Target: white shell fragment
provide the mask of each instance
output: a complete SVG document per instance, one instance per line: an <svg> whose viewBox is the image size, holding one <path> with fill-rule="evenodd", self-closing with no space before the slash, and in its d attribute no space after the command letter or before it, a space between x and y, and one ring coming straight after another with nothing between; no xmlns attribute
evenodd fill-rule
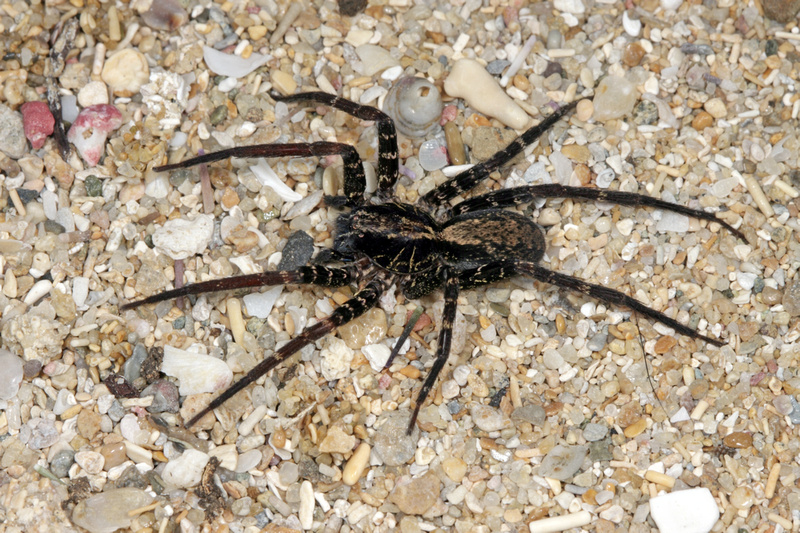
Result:
<svg viewBox="0 0 800 533"><path fill-rule="evenodd" d="M530 120L527 114L504 92L495 78L477 61L469 59L460 59L455 63L450 74L445 81L444 89L448 95L466 100L470 107L484 114L496 118L508 126L518 130L525 129Z"/></svg>
<svg viewBox="0 0 800 533"><path fill-rule="evenodd" d="M249 167L255 176L262 185L272 188L284 201L297 202L303 198L300 194L294 191L283 182L265 160L261 159L257 165Z"/></svg>
<svg viewBox="0 0 800 533"><path fill-rule="evenodd" d="M21 358L8 350L4 349L0 349L0 366L3 370L3 377L0 381L0 400L10 400L16 396L23 378L23 362Z"/></svg>
<svg viewBox="0 0 800 533"><path fill-rule="evenodd" d="M214 223L211 215L199 215L192 219L175 219L167 221L163 226L155 230L153 237L153 243L159 250L168 255L174 260L185 259L204 251L212 240Z"/></svg>
<svg viewBox="0 0 800 533"><path fill-rule="evenodd" d="M713 528L720 516L717 504L708 488L695 488L694 489L682 490L655 497L650 500L650 513L661 533L708 533Z"/></svg>
<svg viewBox="0 0 800 533"><path fill-rule="evenodd" d="M231 54L224 53L207 46L203 46L203 53L204 60L210 70L219 75L235 78L240 78L246 76L264 64L271 59L271 55L264 55L256 53L252 53L247 59Z"/></svg>
<svg viewBox="0 0 800 533"><path fill-rule="evenodd" d="M233 380L233 373L225 362L217 358L180 349L167 345L164 349L164 356L161 370L166 374L177 379L179 383L179 393L183 396L195 394L215 392L227 388Z"/></svg>

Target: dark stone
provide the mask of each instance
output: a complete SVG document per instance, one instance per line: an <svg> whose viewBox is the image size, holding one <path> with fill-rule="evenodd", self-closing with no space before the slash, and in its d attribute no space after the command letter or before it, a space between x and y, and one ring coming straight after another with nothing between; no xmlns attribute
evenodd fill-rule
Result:
<svg viewBox="0 0 800 533"><path fill-rule="evenodd" d="M354 16L364 10L368 4L367 0L338 0L340 14L346 16Z"/></svg>
<svg viewBox="0 0 800 533"><path fill-rule="evenodd" d="M800 0L762 0L762 5L765 16L780 23L784 23L789 22L795 19L800 8Z"/></svg>
<svg viewBox="0 0 800 533"><path fill-rule="evenodd" d="M658 123L658 108L653 102L647 101L642 101L637 105L636 105L633 111L633 120L636 125L654 125Z"/></svg>
<svg viewBox="0 0 800 533"><path fill-rule="evenodd" d="M39 196L39 192L35 190L26 189L22 188L17 188L16 190L19 197L23 204L26 204L34 200Z"/></svg>
<svg viewBox="0 0 800 533"><path fill-rule="evenodd" d="M300 267L306 265L310 260L314 250L313 244L314 242L312 237L303 231L295 231L289 238L282 252L282 256L278 266L278 270L295 270Z"/></svg>

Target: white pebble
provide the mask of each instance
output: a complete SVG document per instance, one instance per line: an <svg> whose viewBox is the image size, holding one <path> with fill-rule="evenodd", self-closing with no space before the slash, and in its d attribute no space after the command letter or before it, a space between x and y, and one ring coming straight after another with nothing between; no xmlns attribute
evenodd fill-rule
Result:
<svg viewBox="0 0 800 533"><path fill-rule="evenodd" d="M755 281L757 277L755 273L737 272L737 280L742 289L748 291L752 289L754 285Z"/></svg>
<svg viewBox="0 0 800 533"><path fill-rule="evenodd" d="M255 448L243 453L239 456L236 472L239 473L247 472L258 466L262 459L263 455L260 449Z"/></svg>
<svg viewBox="0 0 800 533"><path fill-rule="evenodd" d="M150 197L156 199L161 199L165 198L169 191L170 187L165 173L157 176L148 183L145 188L145 194Z"/></svg>
<svg viewBox="0 0 800 533"><path fill-rule="evenodd" d="M662 211L662 217L657 224L657 231L664 233L686 233L689 229L689 220L688 216L682 214L666 211Z"/></svg>
<svg viewBox="0 0 800 533"><path fill-rule="evenodd" d="M632 37L637 37L640 33L642 26L642 22L638 19L632 19L628 16L628 12L626 10L623 14L623 27L626 33Z"/></svg>
<svg viewBox="0 0 800 533"><path fill-rule="evenodd" d="M304 530L308 530L312 528L313 524L313 516L315 501L314 496L313 487L310 481L306 480L302 482L300 489L300 499L298 515L301 526Z"/></svg>
<svg viewBox="0 0 800 533"><path fill-rule="evenodd" d="M529 523L529 527L530 533L555 533L574 528L578 528L590 524L593 519L592 515L587 511L580 511L575 513L538 520Z"/></svg>
<svg viewBox="0 0 800 533"><path fill-rule="evenodd" d="M381 75L381 78L388 81L393 81L399 78L403 72L403 68L399 65L386 69Z"/></svg>
<svg viewBox="0 0 800 533"><path fill-rule="evenodd" d="M682 490L659 496L650 499L650 513L661 533L707 533L713 528L720 516L717 504L708 488L695 488L693 489Z"/></svg>
<svg viewBox="0 0 800 533"><path fill-rule="evenodd" d="M153 243L159 250L168 255L174 260L187 258L204 251L213 238L213 229L214 225L213 218L209 215L199 215L192 219L175 219L167 221L164 225L156 229L153 235Z"/></svg>
<svg viewBox="0 0 800 533"><path fill-rule="evenodd" d="M376 372L380 372L388 360L391 353L391 350L384 344L369 344L363 346L361 349L362 353L368 360L372 369Z"/></svg>
<svg viewBox="0 0 800 533"><path fill-rule="evenodd" d="M666 10L676 10L680 7L684 0L661 0L661 7Z"/></svg>
<svg viewBox="0 0 800 533"><path fill-rule="evenodd" d="M5 349L0 349L0 366L3 370L0 382L0 400L10 400L16 396L23 378L23 362L21 358L13 353Z"/></svg>
<svg viewBox="0 0 800 533"><path fill-rule="evenodd" d="M251 316L262 319L266 319L269 315L275 303L283 290L282 286L276 286L262 293L250 293L244 296L243 299L247 313Z"/></svg>
<svg viewBox="0 0 800 533"><path fill-rule="evenodd" d="M581 0L554 0L553 7L558 10L565 13L569 13L575 15L583 14L585 11L585 6Z"/></svg>
<svg viewBox="0 0 800 533"><path fill-rule="evenodd" d="M444 84L444 88L448 95L466 100L471 107L484 114L496 118L508 126L518 130L525 129L530 120L527 114L504 92L495 78L489 74L483 66L475 60L467 59L460 59L454 65Z"/></svg>
<svg viewBox="0 0 800 533"><path fill-rule="evenodd" d="M90 474L97 474L101 472L104 464L105 459L104 456L97 452L91 451L79 451L74 455L75 462L85 471Z"/></svg>
<svg viewBox="0 0 800 533"><path fill-rule="evenodd" d="M34 304L43 297L50 293L52 286L52 282L49 280L40 280L33 285L25 297L23 302L28 305L32 305Z"/></svg>
<svg viewBox="0 0 800 533"><path fill-rule="evenodd" d="M164 468L161 476L165 482L171 486L178 488L189 488L197 485L201 480L202 472L206 465L210 459L209 455L194 449L186 449L183 454L176 458L169 461Z"/></svg>
<svg viewBox="0 0 800 533"><path fill-rule="evenodd" d="M235 444L231 443L232 444L225 444L218 446L210 451L209 454L212 457L218 457L221 466L229 470L236 470L238 462L238 453Z"/></svg>
<svg viewBox="0 0 800 533"><path fill-rule="evenodd" d="M320 352L321 362L321 369L323 377L327 380L330 381L345 377L350 372L350 367L354 354L353 350L348 347L344 341L336 337L332 337L329 345Z"/></svg>
<svg viewBox="0 0 800 533"><path fill-rule="evenodd" d="M238 82L236 78L231 77L227 77L219 83L217 87L220 92L226 93L230 91L235 88Z"/></svg>
<svg viewBox="0 0 800 533"><path fill-rule="evenodd" d="M204 60L209 69L217 74L234 78L240 78L246 76L270 60L273 56L254 53L245 59L239 56L224 53L207 46L203 46L203 52Z"/></svg>
<svg viewBox="0 0 800 533"><path fill-rule="evenodd" d="M99 104L109 104L108 88L102 81L91 81L82 87L78 93L77 98L78 103L83 107Z"/></svg>
<svg viewBox="0 0 800 533"><path fill-rule="evenodd" d="M212 356L191 352L166 345L164 349L164 356L161 371L168 375L177 378L179 382L179 393L183 396L217 391L227 388L233 379L232 371L224 361Z"/></svg>

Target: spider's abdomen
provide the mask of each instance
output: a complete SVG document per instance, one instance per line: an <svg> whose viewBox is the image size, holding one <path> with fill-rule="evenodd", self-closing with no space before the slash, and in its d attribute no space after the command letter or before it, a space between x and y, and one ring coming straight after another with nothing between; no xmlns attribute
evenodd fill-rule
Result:
<svg viewBox="0 0 800 533"><path fill-rule="evenodd" d="M487 263L508 260L518 260L534 262L540 261L545 251L544 233L539 226L524 216L511 211L483 210L468 213L452 218L444 225L439 234L441 244L440 253L446 262L460 269L475 268Z"/></svg>
<svg viewBox="0 0 800 533"><path fill-rule="evenodd" d="M337 233L334 244L336 251L346 255L365 255L371 258L374 263L386 270L401 274L413 274L427 271L437 264L437 230L435 221L424 211L411 205L396 203L387 203L380 205L372 205L355 208L351 213L341 216L337 222Z"/></svg>

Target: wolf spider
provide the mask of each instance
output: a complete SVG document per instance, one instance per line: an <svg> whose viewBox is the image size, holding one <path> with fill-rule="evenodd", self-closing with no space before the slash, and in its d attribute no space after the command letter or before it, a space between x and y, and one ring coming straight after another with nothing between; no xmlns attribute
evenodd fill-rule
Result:
<svg viewBox="0 0 800 533"><path fill-rule="evenodd" d="M441 287L445 297L435 361L420 390L408 428L410 434L424 402L448 359L459 291L520 275L584 294L605 303L627 307L686 336L720 347L724 342L702 334L616 290L550 270L540 265L546 246L543 229L519 213L503 209L527 203L537 198L560 198L606 202L625 206L658 208L713 222L743 239L742 233L711 213L628 192L548 184L502 189L478 195L451 206L449 201L475 187L502 165L512 160L573 108L575 103L561 107L489 159L466 170L421 197L414 205L393 200L392 191L398 176L398 148L393 120L380 110L321 92L309 92L275 99L287 102L308 101L333 107L363 120L376 122L378 136L377 196L365 198L366 180L362 162L353 145L331 142L254 145L227 149L155 168L156 171L167 171L234 157L300 157L337 155L343 157L344 195L325 198L328 205L350 208L335 221L334 245L321 263L288 271L271 271L192 284L123 305L123 310L191 294L281 284L313 284L332 288L352 284L359 288L353 297L334 310L330 316L310 326L257 365L188 422L189 427L296 352L377 305L381 295L395 283L408 299L417 299ZM407 326L386 363L386 369L412 330Z"/></svg>

